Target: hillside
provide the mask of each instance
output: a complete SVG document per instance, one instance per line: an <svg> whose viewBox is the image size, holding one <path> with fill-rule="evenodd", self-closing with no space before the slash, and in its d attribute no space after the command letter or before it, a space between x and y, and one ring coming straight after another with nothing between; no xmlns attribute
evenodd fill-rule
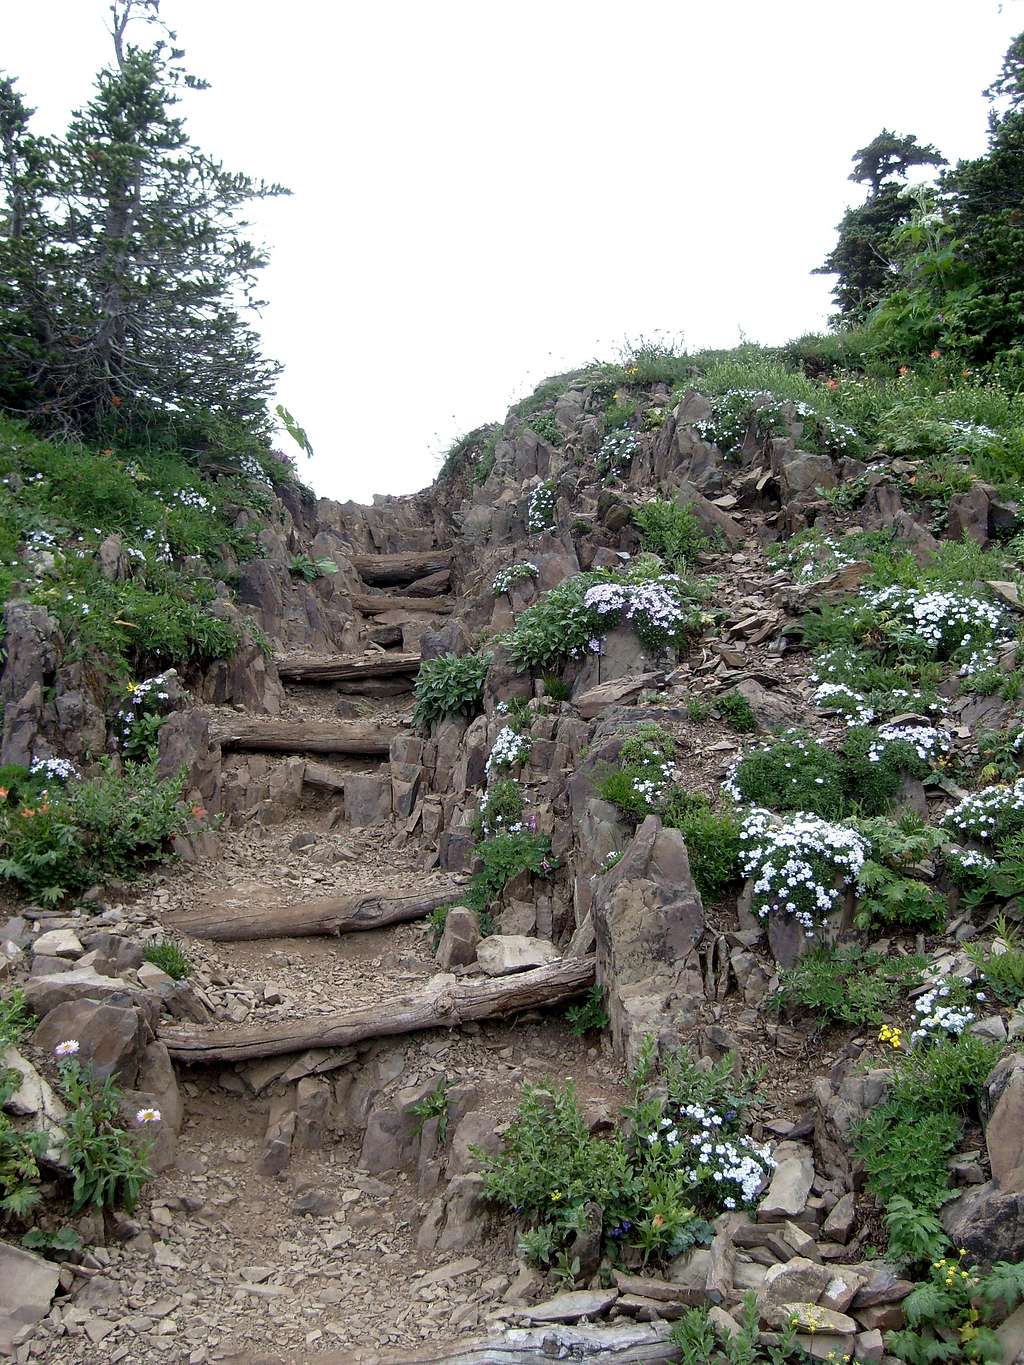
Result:
<svg viewBox="0 0 1024 1365"><path fill-rule="evenodd" d="M790 349L680 356L654 348L547 382L503 421L457 443L430 489L364 506L315 499L281 460L228 466L49 444L8 422L3 431L6 582L1 876L7 889L2 1020L13 1076L0 1135L7 1215L0 1341L19 1360L344 1361L709 1360L741 1323L763 1344L724 1358L907 1360L952 1340L959 1359L1014 1360L1024 1341L1021 1012L1019 701L1024 407L1012 390L934 358L882 380L844 363L828 337Z"/></svg>

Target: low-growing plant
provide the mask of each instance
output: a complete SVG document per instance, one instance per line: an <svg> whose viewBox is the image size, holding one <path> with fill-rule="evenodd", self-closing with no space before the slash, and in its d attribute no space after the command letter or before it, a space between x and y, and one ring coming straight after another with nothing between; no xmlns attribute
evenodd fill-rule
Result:
<svg viewBox="0 0 1024 1365"><path fill-rule="evenodd" d="M813 1359L796 1343L796 1330L792 1324L786 1324L774 1342L761 1342L760 1315L756 1296L752 1291L745 1294L737 1319L739 1330L738 1334L718 1330L709 1317L709 1309L703 1306L686 1309L672 1328L671 1340L680 1350L679 1365L800 1365Z"/></svg>
<svg viewBox="0 0 1024 1365"><path fill-rule="evenodd" d="M498 781L488 788L472 826L474 838L478 840L503 832L519 832L522 827L522 819L525 808L525 799L523 789L519 783L510 777Z"/></svg>
<svg viewBox="0 0 1024 1365"><path fill-rule="evenodd" d="M174 980L182 980L188 977L192 970L191 962L179 945L172 940L167 938L149 945L144 951L144 959L156 966Z"/></svg>
<svg viewBox="0 0 1024 1365"><path fill-rule="evenodd" d="M976 944L965 944L965 952L981 973L987 986L1001 1000L1013 1005L1024 999L1024 942L1020 929L1009 921L1003 913L995 921L995 940L986 947Z"/></svg>
<svg viewBox="0 0 1024 1365"><path fill-rule="evenodd" d="M307 582L312 582L321 577L336 574L338 570L338 566L334 561L327 557L312 558L304 552L293 556L289 563L289 572L294 575L303 579Z"/></svg>
<svg viewBox="0 0 1024 1365"><path fill-rule="evenodd" d="M545 694L552 702L557 703L567 702L571 696L572 686L554 674L547 673L542 676Z"/></svg>
<svg viewBox="0 0 1024 1365"><path fill-rule="evenodd" d="M536 434L549 444L559 448L563 443L563 437L553 411L533 413L528 419L527 426Z"/></svg>
<svg viewBox="0 0 1024 1365"><path fill-rule="evenodd" d="M927 1365L940 1360L959 1360L984 1365L1005 1365L1004 1347L993 1327L1024 1298L1024 1263L996 1262L988 1273L968 1263L963 1249L954 1259L952 1253L936 1258L929 1266L927 1276L902 1302L906 1327L886 1333L886 1347L908 1365Z"/></svg>
<svg viewBox="0 0 1024 1365"><path fill-rule="evenodd" d="M492 656L486 653L458 655L450 653L421 662L414 685L415 703L413 714L413 724L422 731L429 731L435 723L453 716L474 716L481 709L486 675Z"/></svg>
<svg viewBox="0 0 1024 1365"><path fill-rule="evenodd" d="M711 714L711 707L709 703L697 698L688 698L685 703L685 707L688 719L692 722L701 722L707 720Z"/></svg>
<svg viewBox="0 0 1024 1365"><path fill-rule="evenodd" d="M608 1027L610 1021L605 1005L605 995L603 987L599 984L595 984L581 1003L570 1007L566 1011L566 1019L574 1036L581 1037L590 1031L601 1031Z"/></svg>
<svg viewBox="0 0 1024 1365"><path fill-rule="evenodd" d="M70 1050L61 1055L61 1048L69 1048L71 1044L62 1044L57 1047L61 1087L69 1110L63 1124L66 1136L65 1158L73 1176L72 1213L87 1207L134 1209L142 1186L153 1174L149 1166L149 1140L125 1129L121 1116L122 1094L111 1076L100 1080L89 1065L82 1065ZM135 1115L140 1129L161 1119L159 1110L142 1107Z"/></svg>
<svg viewBox="0 0 1024 1365"><path fill-rule="evenodd" d="M465 903L479 912L486 911L493 905L509 882L523 872L527 871L534 875L549 876L559 865L551 855L551 840L545 835L522 831L514 833L501 833L484 840L476 846L475 855L481 864L480 869L473 874Z"/></svg>
<svg viewBox="0 0 1024 1365"><path fill-rule="evenodd" d="M752 733L756 728L756 718L750 703L739 692L725 692L716 699L715 708L719 716L737 733Z"/></svg>
<svg viewBox="0 0 1024 1365"><path fill-rule="evenodd" d="M433 1090L421 1099L411 1105L411 1111L416 1117L415 1131L419 1134L427 1121L434 1118L438 1119L437 1136L438 1146L444 1146L447 1136L450 1104L448 1092L449 1088L448 1078L442 1074Z"/></svg>
<svg viewBox="0 0 1024 1365"><path fill-rule="evenodd" d="M945 924L947 904L944 896L921 880L902 876L872 858L864 862L857 878L857 906L854 920L858 928L866 929L875 924L907 929L941 931Z"/></svg>
<svg viewBox="0 0 1024 1365"><path fill-rule="evenodd" d="M633 511L633 520L639 532L644 551L658 555L671 570L683 572L694 564L701 552L709 548L710 540L698 521L690 503L674 501L656 496Z"/></svg>
<svg viewBox="0 0 1024 1365"><path fill-rule="evenodd" d="M664 826L679 830L686 844L691 872L702 897L710 901L716 901L728 886L739 877L740 823L732 812L719 809L703 794L686 790L678 784L671 788L661 812Z"/></svg>
<svg viewBox="0 0 1024 1365"><path fill-rule="evenodd" d="M5 1111L7 1103L21 1085L22 1076L15 1068L0 1066L0 1212L21 1217L38 1202L40 1173L38 1163L48 1146L46 1134L37 1131L19 1131ZM24 994L19 988L0 998L0 1057L28 1031L30 1015Z"/></svg>
<svg viewBox="0 0 1024 1365"><path fill-rule="evenodd" d="M926 959L919 956L903 957L864 951L855 946L839 948L820 947L804 955L795 966L781 972L779 989L771 1001L778 1008L800 1008L810 1010L827 1020L855 1025L881 1024L885 1014L907 991L921 982Z"/></svg>

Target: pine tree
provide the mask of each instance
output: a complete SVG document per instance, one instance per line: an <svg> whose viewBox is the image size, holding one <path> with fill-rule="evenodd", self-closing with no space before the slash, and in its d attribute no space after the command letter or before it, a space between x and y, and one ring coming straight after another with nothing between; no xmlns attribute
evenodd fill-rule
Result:
<svg viewBox="0 0 1024 1365"><path fill-rule="evenodd" d="M266 256L246 237L241 211L251 201L287 192L230 171L194 146L176 109L184 88L206 88L184 70L171 32L147 48L127 43L126 30L133 17L158 22L158 0L120 0L111 7L116 63L100 72L92 100L74 115L64 137L50 144L30 138L26 111L4 90L13 156L3 173L5 235L0 247L0 281L20 275L26 316L4 316L4 347L13 365L0 398L49 427L95 439L117 433L122 444L182 437L183 430L201 428L207 441L216 427L262 433L268 421L265 405L280 367L262 357L258 336L241 312L261 306L254 289ZM48 227L18 238L13 225L32 216L41 199ZM21 326L32 339L21 351L7 339Z"/></svg>

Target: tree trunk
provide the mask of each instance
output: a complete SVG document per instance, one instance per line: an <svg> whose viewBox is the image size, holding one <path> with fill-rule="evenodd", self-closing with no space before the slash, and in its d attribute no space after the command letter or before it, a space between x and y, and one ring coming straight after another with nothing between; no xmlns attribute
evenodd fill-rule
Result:
<svg viewBox="0 0 1024 1365"><path fill-rule="evenodd" d="M420 918L439 906L455 900L465 883L452 878L449 882L417 894L389 896L374 893L323 899L273 908L235 912L228 908L215 909L175 921L174 928L194 938L225 942L284 937L331 935L375 929Z"/></svg>
<svg viewBox="0 0 1024 1365"><path fill-rule="evenodd" d="M423 596L394 596L354 594L351 599L353 608L366 615L381 615L393 611L409 611L421 614L450 614L453 609L451 599L447 597L431 597L429 601L423 600Z"/></svg>
<svg viewBox="0 0 1024 1365"><path fill-rule="evenodd" d="M303 1051L313 1047L343 1047L369 1039L437 1028L452 1028L466 1021L508 1015L535 1008L559 1004L589 990L595 981L595 958L591 957L562 960L549 966L494 979L436 975L418 992L396 997L381 1004L288 1021L260 1028L219 1027L203 1029L160 1028L159 1036L175 1061L183 1064L217 1062L233 1063Z"/></svg>
<svg viewBox="0 0 1024 1365"><path fill-rule="evenodd" d="M384 654L361 657L339 656L332 659L301 658L276 660L278 672L283 681L315 683L380 678L401 674L413 674L418 671L422 656L417 652L391 655Z"/></svg>
<svg viewBox="0 0 1024 1365"><path fill-rule="evenodd" d="M339 722L335 725L312 725L302 722L251 721L241 720L215 731L222 749L252 752L308 753L389 756L391 740L405 732L397 727L382 727L371 723Z"/></svg>
<svg viewBox="0 0 1024 1365"><path fill-rule="evenodd" d="M436 551L373 555L359 555L353 557L353 566L367 584L390 585L407 584L417 579L450 569L452 553L449 549Z"/></svg>

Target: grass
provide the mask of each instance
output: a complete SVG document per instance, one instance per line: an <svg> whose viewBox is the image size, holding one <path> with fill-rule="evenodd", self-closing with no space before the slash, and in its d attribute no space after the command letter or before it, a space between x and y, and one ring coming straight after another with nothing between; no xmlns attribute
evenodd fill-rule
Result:
<svg viewBox="0 0 1024 1365"><path fill-rule="evenodd" d="M174 980L183 980L191 974L192 966L186 954L173 940L164 939L147 947L144 952L144 959L159 968Z"/></svg>
<svg viewBox="0 0 1024 1365"><path fill-rule="evenodd" d="M820 948L806 955L793 968L782 971L779 988L771 1003L781 1009L807 1009L827 1021L857 1026L881 1024L886 1014L921 980L926 959L918 956L901 957L864 951L855 946L836 949Z"/></svg>

